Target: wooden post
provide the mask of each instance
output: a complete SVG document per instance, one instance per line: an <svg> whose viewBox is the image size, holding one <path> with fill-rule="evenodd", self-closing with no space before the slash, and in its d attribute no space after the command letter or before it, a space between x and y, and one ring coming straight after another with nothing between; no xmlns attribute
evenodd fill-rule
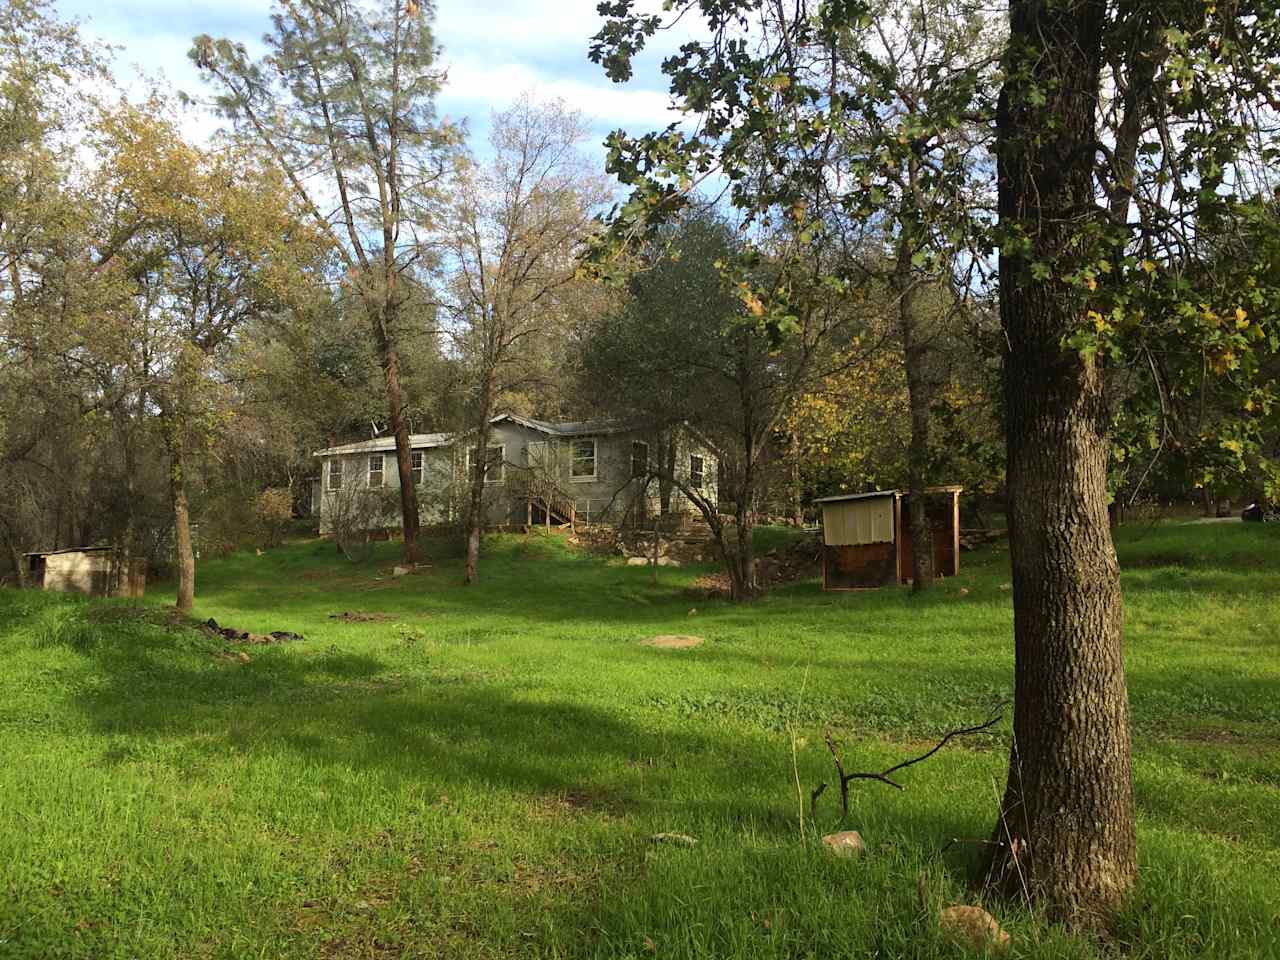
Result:
<svg viewBox="0 0 1280 960"><path fill-rule="evenodd" d="M902 584L903 568L903 548L904 550L901 510L901 496L895 492L893 498L894 543L895 551L895 579L897 584Z"/></svg>
<svg viewBox="0 0 1280 960"><path fill-rule="evenodd" d="M960 490L952 493L953 501L952 519L953 525L953 547L952 576L958 575L960 562L960 530L959 503Z"/></svg>

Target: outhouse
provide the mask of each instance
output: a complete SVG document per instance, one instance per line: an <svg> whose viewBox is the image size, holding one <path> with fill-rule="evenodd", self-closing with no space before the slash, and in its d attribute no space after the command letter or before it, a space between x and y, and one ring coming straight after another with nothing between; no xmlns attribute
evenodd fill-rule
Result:
<svg viewBox="0 0 1280 960"><path fill-rule="evenodd" d="M28 553L24 556L28 566L29 581L33 587L52 591L85 593L92 596L141 597L145 593L146 563L144 558L133 558L111 546L97 546Z"/></svg>
<svg viewBox="0 0 1280 960"><path fill-rule="evenodd" d="M818 499L823 515L823 588L827 590L869 589L892 583L908 583L911 577L913 550L908 521L909 495L903 490L886 490L867 493L841 495ZM962 489L959 485L927 487L927 512L932 533L935 574L952 577L959 572L959 496Z"/></svg>

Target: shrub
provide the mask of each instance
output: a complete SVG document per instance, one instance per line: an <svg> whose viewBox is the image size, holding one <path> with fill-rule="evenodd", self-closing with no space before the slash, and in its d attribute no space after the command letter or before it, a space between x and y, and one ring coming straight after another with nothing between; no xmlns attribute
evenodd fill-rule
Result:
<svg viewBox="0 0 1280 960"><path fill-rule="evenodd" d="M279 545L290 525L292 518L292 495L288 488L275 487L264 489L254 500L254 516L264 546L271 547Z"/></svg>

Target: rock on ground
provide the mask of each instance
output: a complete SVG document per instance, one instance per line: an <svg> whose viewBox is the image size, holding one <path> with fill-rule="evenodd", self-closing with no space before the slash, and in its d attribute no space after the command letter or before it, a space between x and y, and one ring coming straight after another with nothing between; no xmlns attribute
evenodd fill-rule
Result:
<svg viewBox="0 0 1280 960"><path fill-rule="evenodd" d="M865 854L866 848L863 840L858 831L843 831L822 837L823 842L835 856L848 858L857 858Z"/></svg>
<svg viewBox="0 0 1280 960"><path fill-rule="evenodd" d="M945 908L940 913L940 925L946 938L959 945L977 950L1003 953L1009 949L1010 936L988 912L976 906L958 905Z"/></svg>
<svg viewBox="0 0 1280 960"><path fill-rule="evenodd" d="M669 833L665 832L651 836L651 841L658 843L664 843L688 847L696 846L698 841L695 837L680 833Z"/></svg>

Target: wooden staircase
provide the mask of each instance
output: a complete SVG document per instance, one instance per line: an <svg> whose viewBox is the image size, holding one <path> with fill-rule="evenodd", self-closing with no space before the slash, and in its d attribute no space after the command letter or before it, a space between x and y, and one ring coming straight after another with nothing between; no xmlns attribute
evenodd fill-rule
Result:
<svg viewBox="0 0 1280 960"><path fill-rule="evenodd" d="M534 513L535 509L541 512L543 519L548 530L554 525L561 529L575 530L576 522L576 504L574 498L560 487L551 479L534 470L525 470L522 478L527 504L527 523L530 529L534 526Z"/></svg>

